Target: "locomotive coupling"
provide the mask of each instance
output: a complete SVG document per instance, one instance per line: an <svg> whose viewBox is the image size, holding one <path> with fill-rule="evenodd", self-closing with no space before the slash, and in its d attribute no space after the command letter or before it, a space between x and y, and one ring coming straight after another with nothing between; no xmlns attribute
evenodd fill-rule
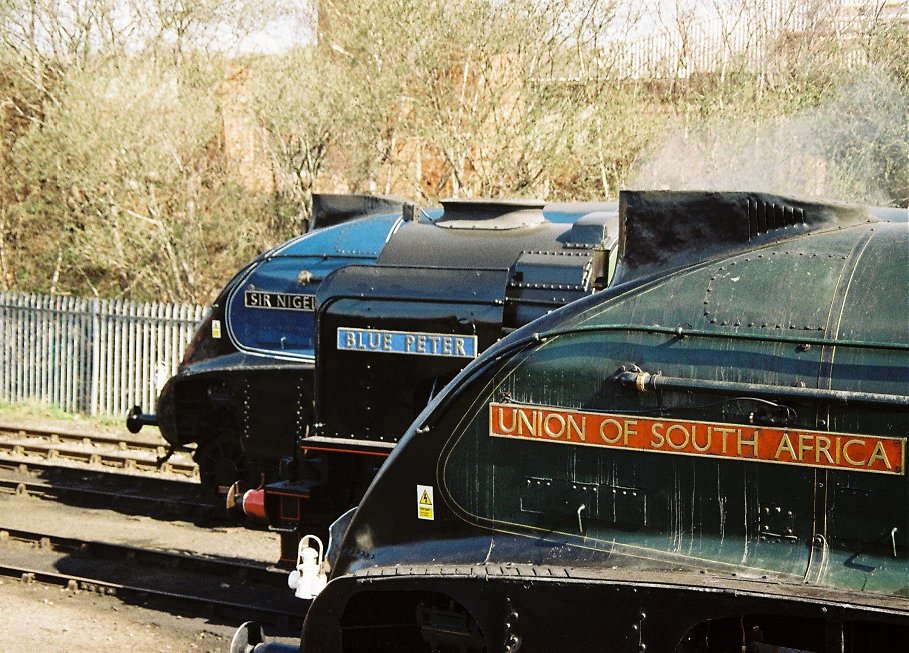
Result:
<svg viewBox="0 0 909 653"><path fill-rule="evenodd" d="M240 482L236 482L229 488L226 499L226 508L229 516L236 521L241 522L244 515L263 521L267 521L265 505L265 489L248 490L244 492L240 489Z"/></svg>
<svg viewBox="0 0 909 653"><path fill-rule="evenodd" d="M135 434L139 432L143 426L159 426L156 414L146 414L142 412L142 406L136 405L127 413L126 425L129 432Z"/></svg>

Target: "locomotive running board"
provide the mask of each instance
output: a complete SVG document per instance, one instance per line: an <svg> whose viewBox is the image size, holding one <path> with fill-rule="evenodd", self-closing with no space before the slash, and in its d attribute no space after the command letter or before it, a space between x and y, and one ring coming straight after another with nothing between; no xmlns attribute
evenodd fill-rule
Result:
<svg viewBox="0 0 909 653"><path fill-rule="evenodd" d="M387 457L398 443L390 442L349 438L342 438L323 436L312 436L301 440L298 444L299 449L307 451L327 451L339 453L380 456Z"/></svg>

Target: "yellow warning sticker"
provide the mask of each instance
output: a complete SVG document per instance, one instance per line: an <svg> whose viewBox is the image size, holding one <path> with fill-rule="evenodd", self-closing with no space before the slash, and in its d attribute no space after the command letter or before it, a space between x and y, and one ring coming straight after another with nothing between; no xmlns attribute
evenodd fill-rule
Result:
<svg viewBox="0 0 909 653"><path fill-rule="evenodd" d="M221 325L220 320L212 320L211 327L212 334L212 338L217 339L221 339Z"/></svg>
<svg viewBox="0 0 909 653"><path fill-rule="evenodd" d="M434 520L433 491L433 486L417 485L417 498L418 518L425 520Z"/></svg>

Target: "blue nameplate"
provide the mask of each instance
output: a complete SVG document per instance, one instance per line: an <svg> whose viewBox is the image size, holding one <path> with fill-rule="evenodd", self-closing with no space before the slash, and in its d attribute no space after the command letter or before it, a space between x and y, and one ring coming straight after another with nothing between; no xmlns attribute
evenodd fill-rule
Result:
<svg viewBox="0 0 909 653"><path fill-rule="evenodd" d="M416 332L408 332L340 327L337 331L337 350L360 351L378 353L406 354L426 356L437 356L475 359L478 354L477 336Z"/></svg>

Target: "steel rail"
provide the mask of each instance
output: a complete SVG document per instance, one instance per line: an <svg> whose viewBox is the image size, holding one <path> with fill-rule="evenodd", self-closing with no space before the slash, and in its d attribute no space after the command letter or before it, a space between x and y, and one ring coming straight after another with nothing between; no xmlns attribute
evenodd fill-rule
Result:
<svg viewBox="0 0 909 653"><path fill-rule="evenodd" d="M286 583L286 571L239 561L149 549L111 543L50 535L43 533L0 528L0 543L18 542L30 545L28 550L49 551L84 558L102 559L105 571L118 564L133 566L140 565L140 573L131 573L129 582L118 582L103 578L43 569L20 560L0 562L0 575L61 586L66 588L115 595L124 600L157 603L163 609L172 612L178 607L209 615L214 612L234 620L256 619L283 628L299 629L308 604L292 599ZM164 582L156 584L148 569L170 576L192 573L214 578L220 588L225 580L232 580L243 584L254 583L259 594L265 593L265 598L282 597L284 604L276 606L247 601L229 600L201 591L196 594L166 588Z"/></svg>
<svg viewBox="0 0 909 653"><path fill-rule="evenodd" d="M62 475L77 474L82 478L93 477L126 483L131 487L135 487L136 480L142 483L162 484L168 486L185 486L191 488L202 488L197 480L178 475L166 476L159 474L127 474L112 468L91 468L75 465L62 465L44 460L4 458L0 452L0 470L14 471L32 476L41 475L46 476L56 474Z"/></svg>
<svg viewBox="0 0 909 653"><path fill-rule="evenodd" d="M157 459L143 458L141 454L153 454L158 458L164 457L167 448L160 441L138 440L113 436L64 433L57 431L0 426L0 457L24 462L28 458L39 458L50 461L66 460L89 466L103 466L134 474L155 475L170 473L193 479L198 478L198 466L193 461L169 460L159 464Z"/></svg>
<svg viewBox="0 0 909 653"><path fill-rule="evenodd" d="M297 632L302 626L303 616L284 610L247 603L228 601L134 585L117 583L56 572L47 571L16 565L0 564L0 575L19 579L25 582L39 582L71 589L110 595L129 601L140 603L147 607L157 605L162 610L175 613L178 608L189 608L191 612L208 616L214 612L224 619L233 622L252 620Z"/></svg>
<svg viewBox="0 0 909 653"><path fill-rule="evenodd" d="M66 443L99 444L106 445L123 450L133 449L141 451L149 451L161 455L165 452L168 446L161 438L142 438L133 436L129 437L99 433L83 433L69 432L59 429L51 429L31 427L24 427L7 424L0 424L0 438L11 437L42 439L47 439L54 443ZM179 447L176 451L192 452L194 448L188 447Z"/></svg>
<svg viewBox="0 0 909 653"><path fill-rule="evenodd" d="M132 562L141 561L152 563L159 567L168 569L199 570L219 576L237 576L243 580L253 580L272 585L283 590L287 590L286 571L275 568L233 559L198 555L182 552L167 551L87 539L54 535L40 532L0 527L0 541L13 540L38 545L43 548L68 553L78 552L82 556L88 555L110 559L119 559Z"/></svg>
<svg viewBox="0 0 909 653"><path fill-rule="evenodd" d="M0 471L0 494L10 494L30 496L46 500L75 502L79 505L95 508L115 508L119 511L142 514L179 514L188 518L204 518L219 523L225 520L223 505L195 496L180 497L168 496L163 493L148 492L141 494L124 492L122 488L111 488L89 487L84 479L81 483L53 482L38 480L5 477ZM21 465L14 470L22 474L29 474L29 470ZM149 479L163 482L167 482L162 479ZM0 461L0 468L4 467ZM179 481L174 482L187 485Z"/></svg>

